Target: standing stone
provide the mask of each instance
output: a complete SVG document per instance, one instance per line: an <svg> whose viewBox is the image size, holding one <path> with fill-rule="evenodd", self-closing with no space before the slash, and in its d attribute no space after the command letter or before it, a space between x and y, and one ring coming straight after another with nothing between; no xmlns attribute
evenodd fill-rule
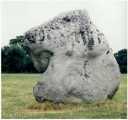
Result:
<svg viewBox="0 0 128 120"><path fill-rule="evenodd" d="M99 31L90 19L88 13L84 10L75 10L65 13L61 14L50 21L43 24L37 27L31 29L25 33L25 43L29 50L34 64L38 71L42 72L43 69L46 68L46 71L43 73L42 80L38 82L33 89L33 93L37 101L40 102L47 100L55 102L83 102L81 101L90 102L104 100L108 98L112 98L118 88L119 84L119 78L120 74L119 70L118 65L113 55L112 50L109 46L104 36L104 34Z"/></svg>

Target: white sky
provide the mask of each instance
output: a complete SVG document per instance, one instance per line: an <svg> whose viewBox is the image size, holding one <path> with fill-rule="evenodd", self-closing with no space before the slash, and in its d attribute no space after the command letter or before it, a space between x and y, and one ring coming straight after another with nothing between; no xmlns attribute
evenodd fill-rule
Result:
<svg viewBox="0 0 128 120"><path fill-rule="evenodd" d="M124 0L59 0L47 0L40 2L42 1L29 1L31 0L22 1L20 0L19 2L13 1L7 2L7 1L2 3L2 46L3 46L8 44L10 39L15 38L15 36L21 35L29 29L51 19L55 16L63 12L76 9L86 9L89 13L90 17L91 16L92 20L96 25L105 35L111 47L114 51L118 51L119 49L126 48L126 4Z"/></svg>

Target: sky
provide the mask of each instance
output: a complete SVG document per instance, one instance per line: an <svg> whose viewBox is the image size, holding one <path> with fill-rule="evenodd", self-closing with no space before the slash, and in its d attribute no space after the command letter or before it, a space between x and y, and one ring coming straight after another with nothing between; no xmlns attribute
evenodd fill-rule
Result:
<svg viewBox="0 0 128 120"><path fill-rule="evenodd" d="M44 0L40 1L38 0L34 1L30 0L21 1L23 0L17 1L9 1L5 0L2 4L2 39L1 46L4 47L2 46L8 45L10 39L14 38L19 35L23 35L26 31L35 26L37 26L45 22L63 12L78 9L86 9L95 25L104 33L113 51L117 51L123 48L126 48L126 5L125 0Z"/></svg>

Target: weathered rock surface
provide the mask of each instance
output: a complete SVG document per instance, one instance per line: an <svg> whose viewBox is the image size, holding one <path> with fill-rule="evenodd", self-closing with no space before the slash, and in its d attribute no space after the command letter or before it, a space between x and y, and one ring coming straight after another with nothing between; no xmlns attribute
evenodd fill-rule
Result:
<svg viewBox="0 0 128 120"><path fill-rule="evenodd" d="M42 80L37 83L33 89L33 93L37 101L40 102L47 100L55 102L80 102L84 101L89 102L93 101L104 100L108 98L112 98L116 91L119 85L119 77L120 75L118 66L111 49L108 44L104 36L104 34L99 31L90 19L88 13L84 10L75 10L67 13L63 13L48 22L43 24L37 27L31 29L25 33L25 38L26 38L25 42L28 47L35 66L37 70L42 71L43 67L47 68L45 72L42 76Z"/></svg>

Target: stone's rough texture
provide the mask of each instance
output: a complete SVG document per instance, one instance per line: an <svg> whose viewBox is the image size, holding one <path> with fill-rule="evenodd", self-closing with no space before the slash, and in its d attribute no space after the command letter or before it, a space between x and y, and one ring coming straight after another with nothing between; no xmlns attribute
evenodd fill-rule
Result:
<svg viewBox="0 0 128 120"><path fill-rule="evenodd" d="M104 100L107 98L112 98L116 91L119 85L119 75L120 75L118 66L114 57L112 51L107 42L104 36L104 34L99 31L93 23L85 10L75 10L70 12L61 14L52 20L37 27L31 29L24 34L26 38L25 42L28 47L35 66L39 71L42 71L44 65L47 69L43 75L42 80L37 83L33 89L34 96L38 102L42 102L46 100L57 102L80 102L84 101L89 102L93 101Z"/></svg>

